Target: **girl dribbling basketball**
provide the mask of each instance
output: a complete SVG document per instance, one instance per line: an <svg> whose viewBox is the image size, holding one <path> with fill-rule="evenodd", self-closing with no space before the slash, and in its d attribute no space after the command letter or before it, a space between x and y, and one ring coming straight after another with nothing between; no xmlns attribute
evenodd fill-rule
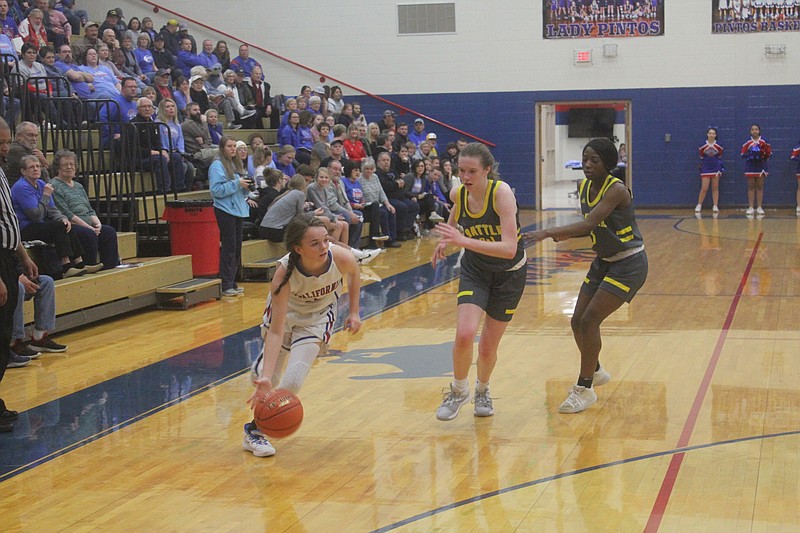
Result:
<svg viewBox="0 0 800 533"><path fill-rule="evenodd" d="M304 214L293 219L286 228L285 241L288 254L279 260L267 301L262 328L264 343L262 354L253 364L251 376L256 389L248 402L252 406L277 384L276 388L298 393L315 359L332 335L336 319L338 301L343 285L343 278L347 279L348 313L344 328L354 334L362 326L359 314L360 280L359 268L353 255L345 248L329 245L327 230L320 220ZM260 457L275 455L275 449L257 428L253 421L244 425L243 448Z"/></svg>

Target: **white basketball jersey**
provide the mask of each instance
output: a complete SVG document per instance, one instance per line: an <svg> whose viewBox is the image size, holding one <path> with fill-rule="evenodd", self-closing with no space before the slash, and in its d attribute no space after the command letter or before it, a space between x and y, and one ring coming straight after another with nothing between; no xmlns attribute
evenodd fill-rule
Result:
<svg viewBox="0 0 800 533"><path fill-rule="evenodd" d="M327 270L319 276L307 275L296 264L287 283L291 288L288 306L290 312L305 314L321 312L337 302L343 283L343 276L337 267L329 250L328 255L329 265ZM287 269L289 253L278 261Z"/></svg>

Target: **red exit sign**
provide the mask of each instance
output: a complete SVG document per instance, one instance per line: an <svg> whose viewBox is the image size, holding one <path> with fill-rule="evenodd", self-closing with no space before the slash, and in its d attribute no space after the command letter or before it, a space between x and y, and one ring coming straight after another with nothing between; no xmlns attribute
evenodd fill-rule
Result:
<svg viewBox="0 0 800 533"><path fill-rule="evenodd" d="M592 54L591 50L574 50L574 63L592 63Z"/></svg>

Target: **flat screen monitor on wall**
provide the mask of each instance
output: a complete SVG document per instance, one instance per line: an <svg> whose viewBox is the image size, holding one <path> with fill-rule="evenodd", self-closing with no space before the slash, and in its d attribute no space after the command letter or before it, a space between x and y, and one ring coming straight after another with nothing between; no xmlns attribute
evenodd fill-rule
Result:
<svg viewBox="0 0 800 533"><path fill-rule="evenodd" d="M613 136L613 130L616 114L615 108L570 108L568 114L568 138L595 138L602 137L609 138Z"/></svg>

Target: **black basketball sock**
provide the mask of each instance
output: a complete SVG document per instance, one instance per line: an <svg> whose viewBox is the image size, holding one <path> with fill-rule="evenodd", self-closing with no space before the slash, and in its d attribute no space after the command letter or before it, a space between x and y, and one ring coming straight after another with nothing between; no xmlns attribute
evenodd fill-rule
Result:
<svg viewBox="0 0 800 533"><path fill-rule="evenodd" d="M587 387L585 388L590 388L592 387L593 379L592 377L588 378L579 377L577 383L578 386Z"/></svg>
<svg viewBox="0 0 800 533"><path fill-rule="evenodd" d="M599 371L601 367L599 361L599 359L596 366L595 372Z"/></svg>

